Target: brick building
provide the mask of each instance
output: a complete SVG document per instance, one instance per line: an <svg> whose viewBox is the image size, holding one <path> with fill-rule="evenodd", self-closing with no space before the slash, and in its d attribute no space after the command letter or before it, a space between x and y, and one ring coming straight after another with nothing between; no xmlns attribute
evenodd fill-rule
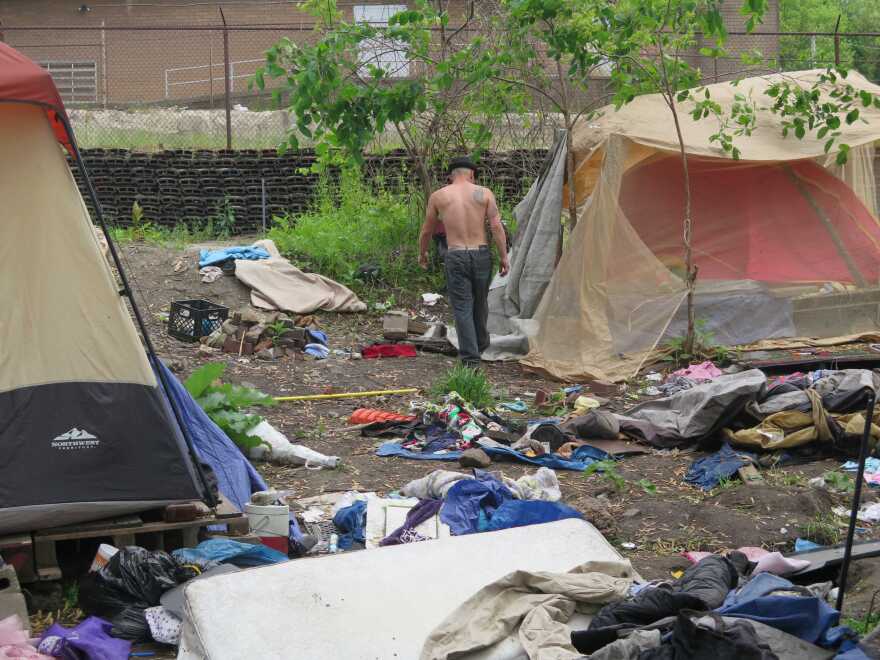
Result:
<svg viewBox="0 0 880 660"><path fill-rule="evenodd" d="M0 37L52 71L63 97L71 105L116 107L158 103L221 106L224 87L224 47L222 30L212 29L221 24L220 5L229 26L230 73L234 97L247 96L249 79L263 60L263 52L284 35L301 42L314 37L312 17L298 10L294 0L226 0L220 3L203 0L0 0ZM380 22L403 5L387 0L341 0L338 5L349 17ZM732 36L730 42L732 51L757 49L772 57L778 50L777 36ZM714 62L694 55L706 75L721 78L739 69L735 61ZM743 24L736 1L724 9L730 31L742 30ZM778 1L772 0L762 31L778 31ZM464 10L467 0L451 0L454 14ZM398 70L405 76L405 66Z"/></svg>

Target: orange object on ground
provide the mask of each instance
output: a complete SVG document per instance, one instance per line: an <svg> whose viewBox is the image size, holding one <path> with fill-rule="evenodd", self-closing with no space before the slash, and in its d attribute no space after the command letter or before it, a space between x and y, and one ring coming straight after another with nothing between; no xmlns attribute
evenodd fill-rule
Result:
<svg viewBox="0 0 880 660"><path fill-rule="evenodd" d="M416 416L410 416L374 409L362 408L354 411L350 418L349 423L356 425L380 422L411 422L416 420Z"/></svg>

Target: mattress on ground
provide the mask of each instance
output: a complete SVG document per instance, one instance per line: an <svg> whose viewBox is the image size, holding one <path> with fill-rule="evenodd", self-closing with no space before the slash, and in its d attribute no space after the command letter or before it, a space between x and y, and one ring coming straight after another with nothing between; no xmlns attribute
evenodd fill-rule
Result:
<svg viewBox="0 0 880 660"><path fill-rule="evenodd" d="M448 614L480 588L515 570L564 572L587 561L624 561L598 530L584 520L570 519L546 524L288 562L192 582L184 589L188 616L178 660L285 660L293 657L326 660L341 659L400 660L417 658L426 637ZM478 657L482 658L507 659L522 657L520 644L511 638Z"/></svg>

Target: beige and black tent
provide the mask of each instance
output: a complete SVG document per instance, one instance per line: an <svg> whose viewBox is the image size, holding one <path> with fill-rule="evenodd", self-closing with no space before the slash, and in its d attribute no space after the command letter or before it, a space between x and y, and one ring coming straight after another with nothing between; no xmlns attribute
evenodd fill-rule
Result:
<svg viewBox="0 0 880 660"><path fill-rule="evenodd" d="M773 101L764 91L782 75L799 85L810 86L820 72L808 71L709 85L712 98L728 111L739 98L755 100L758 123L752 135L736 138L742 159L729 159L709 138L720 127L714 118L692 121L685 102L679 109L690 170L694 225L693 250L699 271L695 314L719 344L744 345L769 338L783 342L796 337L834 337L878 330L880 299L880 224L877 219L874 142L880 138L880 110L860 104L861 120L843 127L839 142L850 146L849 162L842 168L835 164L836 148L826 155L823 140L809 134L801 140L783 136L779 117L766 109ZM674 337L682 336L686 330L683 233L684 195L682 162L671 114L659 95L644 95L618 111L608 107L598 119L582 122L575 132L575 194L580 211L578 225L566 241L562 257L555 269L540 269L555 262L556 236L542 241L543 261L533 245L518 254L529 254L519 265L538 275L498 286L493 293L494 332L518 330L528 335L528 353L521 362L560 379L574 381L586 378L621 379L633 375L653 349ZM553 198L550 223L558 234L560 209L567 197L558 154L554 176L541 181L525 201ZM510 294L521 294L524 282L532 285L532 312L519 318L510 315L528 306ZM538 214L523 212L528 239L537 226L548 227L547 211ZM844 83L878 95L880 89L852 71ZM518 269L516 245L512 273Z"/></svg>
<svg viewBox="0 0 880 660"><path fill-rule="evenodd" d="M167 385L145 331L146 354L124 301L131 294L115 250L113 254L122 283L121 288L102 253L85 205L64 156L65 147L78 167L82 165L63 105L48 72L0 42L0 300L4 309L0 319L0 534L64 524L145 509L171 502L208 497L198 464L192 460L185 431L161 385Z"/></svg>

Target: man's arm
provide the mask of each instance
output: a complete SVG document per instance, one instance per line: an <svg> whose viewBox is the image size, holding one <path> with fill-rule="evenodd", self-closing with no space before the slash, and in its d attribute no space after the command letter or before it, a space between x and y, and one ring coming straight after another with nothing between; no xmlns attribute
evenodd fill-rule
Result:
<svg viewBox="0 0 880 660"><path fill-rule="evenodd" d="M426 212L426 217L422 227L419 239L419 264L423 269L427 269L428 265L428 257L430 244L432 237L435 233L438 221L438 214L434 195L432 194L428 201Z"/></svg>
<svg viewBox="0 0 880 660"><path fill-rule="evenodd" d="M500 271L501 275L506 275L509 270L509 264L507 250L507 241L505 231L501 220L501 216L494 196L491 192L487 190L488 195L487 212L487 217L492 235L499 253L500 261Z"/></svg>

